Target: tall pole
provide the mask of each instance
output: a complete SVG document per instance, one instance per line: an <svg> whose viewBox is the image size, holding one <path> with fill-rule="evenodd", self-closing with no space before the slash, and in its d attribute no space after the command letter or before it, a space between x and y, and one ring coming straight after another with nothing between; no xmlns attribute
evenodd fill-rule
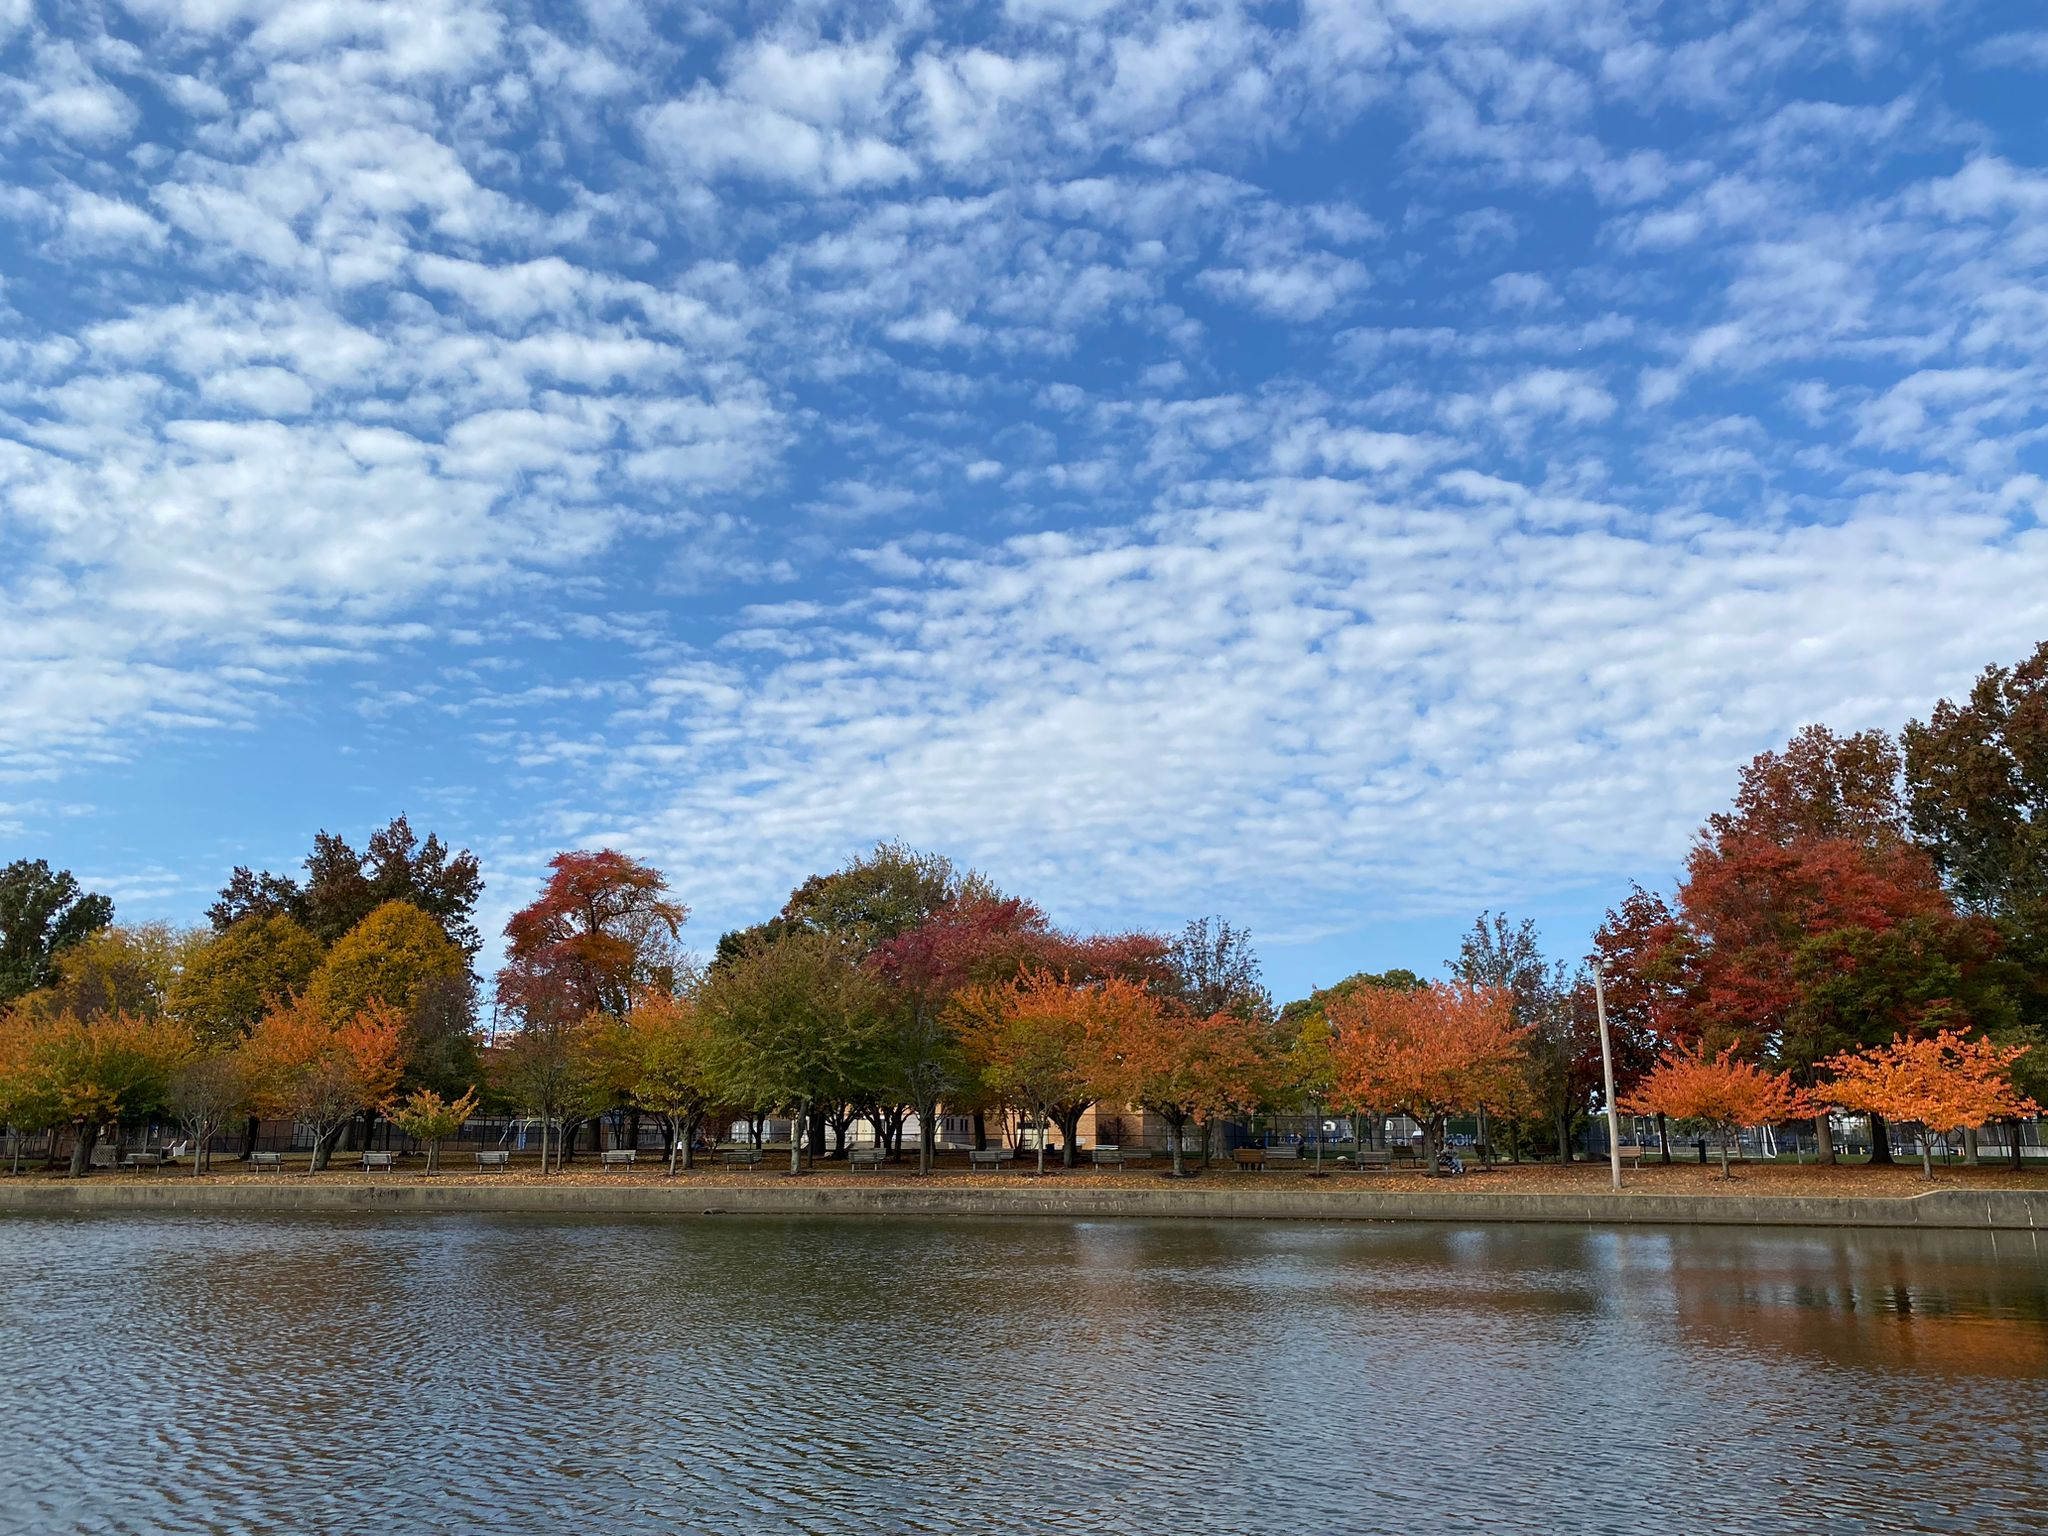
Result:
<svg viewBox="0 0 2048 1536"><path fill-rule="evenodd" d="M1619 1116L1616 1101L1610 1035L1604 999L1604 980L1600 968L1596 965L1593 971L1608 1123L1612 1187L1618 1191L1622 1188L1621 1161L1619 1147Z"/></svg>

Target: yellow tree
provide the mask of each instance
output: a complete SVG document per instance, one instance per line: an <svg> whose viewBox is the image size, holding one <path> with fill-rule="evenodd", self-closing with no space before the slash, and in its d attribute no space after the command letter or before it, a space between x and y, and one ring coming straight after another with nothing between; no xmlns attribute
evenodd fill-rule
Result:
<svg viewBox="0 0 2048 1536"><path fill-rule="evenodd" d="M202 1043L228 1046L244 1038L270 1008L304 989L323 959L320 943L300 923L285 914L245 917L197 948L189 957L170 995L169 1010L187 1024Z"/></svg>
<svg viewBox="0 0 2048 1536"><path fill-rule="evenodd" d="M121 1011L82 1019L70 1013L31 1026L25 1052L29 1095L43 1106L51 1124L70 1124L74 1133L71 1174L83 1176L90 1166L90 1155L103 1126L139 1118L163 1109L172 1074L193 1049L189 1034L167 1019Z"/></svg>
<svg viewBox="0 0 2048 1536"><path fill-rule="evenodd" d="M656 1118L669 1140L669 1174L675 1173L679 1157L686 1171L692 1164L691 1146L703 1122L718 1100L713 1069L715 1042L710 1025L691 999L655 990L632 1004L617 1036L623 1070L618 1074L629 1101Z"/></svg>
<svg viewBox="0 0 2048 1536"><path fill-rule="evenodd" d="M1673 1121L1714 1130L1718 1136L1722 1179L1730 1178L1730 1144L1741 1127L1801 1118L1814 1113L1811 1101L1786 1073L1772 1074L1750 1062L1736 1059L1731 1046L1710 1057L1696 1047L1679 1046L1666 1053L1630 1094L1620 1099L1620 1107L1632 1114L1661 1115Z"/></svg>
<svg viewBox="0 0 2048 1536"><path fill-rule="evenodd" d="M465 957L434 918L406 901L390 901L378 907L337 941L308 981L306 994L315 1009L331 1024L338 1025L377 1001L403 1013L410 1010L426 985L465 974Z"/></svg>
<svg viewBox="0 0 2048 1536"><path fill-rule="evenodd" d="M1886 1120L1919 1124L1924 1176L1933 1179L1930 1138L1958 1128L1975 1129L1998 1117L2018 1118L2038 1112L2038 1105L2012 1084L2012 1065L2030 1049L2025 1045L2002 1046L1988 1039L1966 1039L1960 1030L1946 1030L1918 1038L1895 1036L1891 1044L1838 1054L1822 1064L1834 1076L1816 1090L1844 1108L1882 1115Z"/></svg>
<svg viewBox="0 0 2048 1536"><path fill-rule="evenodd" d="M440 1141L458 1132L478 1108L477 1090L473 1087L451 1102L432 1089L422 1088L386 1104L385 1114L405 1135L425 1146L427 1155L426 1172L437 1173Z"/></svg>
<svg viewBox="0 0 2048 1536"><path fill-rule="evenodd" d="M1434 1174L1442 1127L1452 1113L1512 1112L1527 1092L1522 1044L1532 1030L1515 1022L1513 995L1504 989L1460 983L1435 983L1419 988L1371 986L1329 1000L1325 1010L1333 1032L1334 1080L1339 1098L1347 1105L1380 1113L1399 1111L1422 1127L1424 1164Z"/></svg>

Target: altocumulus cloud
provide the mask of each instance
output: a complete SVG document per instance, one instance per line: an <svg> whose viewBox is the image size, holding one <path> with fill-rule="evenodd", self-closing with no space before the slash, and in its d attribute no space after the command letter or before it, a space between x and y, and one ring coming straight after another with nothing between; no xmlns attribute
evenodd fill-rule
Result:
<svg viewBox="0 0 2048 1536"><path fill-rule="evenodd" d="M612 837L669 867L706 928L746 917L806 871L882 834L944 846L1080 921L1160 920L1217 906L1294 937L1661 875L1741 759L1807 719L1892 724L2043 634L2048 187L2034 118L2048 56L2020 14L1810 0L1724 21L1699 8L1517 0L1264 7L1030 3L960 9L390 5L147 0L95 9L0 0L0 768L8 839L103 873L141 910L188 916L227 862L289 859L315 824L354 825L408 805L483 852L507 903L553 846Z"/></svg>

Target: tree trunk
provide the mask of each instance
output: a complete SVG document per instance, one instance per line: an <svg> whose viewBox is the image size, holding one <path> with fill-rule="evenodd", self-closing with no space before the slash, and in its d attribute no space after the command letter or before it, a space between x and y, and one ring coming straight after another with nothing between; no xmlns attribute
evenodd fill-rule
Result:
<svg viewBox="0 0 2048 1536"><path fill-rule="evenodd" d="M1980 1166L1980 1156L1979 1135L1977 1127L1964 1127L1964 1166L1975 1167Z"/></svg>
<svg viewBox="0 0 2048 1536"><path fill-rule="evenodd" d="M2022 1122L2016 1117L2006 1121L2010 1145L2010 1166L2015 1171L2020 1171L2023 1166L2021 1139Z"/></svg>
<svg viewBox="0 0 2048 1536"><path fill-rule="evenodd" d="M1076 1166L1076 1150L1078 1134L1078 1121L1087 1108L1083 1105L1077 1108L1067 1107L1055 1112L1063 1137L1062 1166L1070 1169Z"/></svg>
<svg viewBox="0 0 2048 1536"><path fill-rule="evenodd" d="M972 1131L975 1150L987 1150L987 1132L985 1111L977 1109L972 1115Z"/></svg>
<svg viewBox="0 0 2048 1536"><path fill-rule="evenodd" d="M1036 1163L1036 1173L1042 1177L1045 1171L1046 1111L1043 1102L1035 1105L1038 1128L1038 1139Z"/></svg>
<svg viewBox="0 0 2048 1536"><path fill-rule="evenodd" d="M797 1114L793 1117L791 1125L789 1173L793 1176L801 1171L800 1160L809 1120L809 1100L804 1100L799 1103Z"/></svg>
<svg viewBox="0 0 2048 1536"><path fill-rule="evenodd" d="M1180 1178L1185 1176L1183 1153L1182 1122L1169 1119L1169 1128L1172 1176Z"/></svg>
<svg viewBox="0 0 2048 1536"><path fill-rule="evenodd" d="M1732 1133L1728 1128L1723 1126L1719 1140L1720 1147L1721 1176L1724 1181L1733 1178L1730 1170L1729 1145Z"/></svg>
<svg viewBox="0 0 2048 1536"><path fill-rule="evenodd" d="M256 1148L260 1124L260 1119L252 1114L246 1118L243 1144L237 1160L245 1163Z"/></svg>
<svg viewBox="0 0 2048 1536"><path fill-rule="evenodd" d="M1920 1130L1920 1143L1923 1166L1923 1177L1931 1182L1934 1178L1931 1156L1931 1136L1927 1127L1923 1125Z"/></svg>
<svg viewBox="0 0 2048 1536"><path fill-rule="evenodd" d="M69 1175L74 1178L86 1177L89 1172L91 1151L98 1141L100 1130L99 1125L78 1122L75 1127L73 1148L69 1168Z"/></svg>
<svg viewBox="0 0 2048 1536"><path fill-rule="evenodd" d="M917 1107L920 1129L918 1151L918 1171L921 1176L932 1172L935 1153L936 1119L936 1099L920 1100Z"/></svg>
<svg viewBox="0 0 2048 1536"><path fill-rule="evenodd" d="M1872 1111L1868 1116L1871 1140L1870 1164L1892 1166L1894 1162L1890 1144L1889 1128L1883 1116Z"/></svg>
<svg viewBox="0 0 2048 1536"><path fill-rule="evenodd" d="M1672 1161L1669 1138L1667 1116L1660 1112L1657 1116L1657 1122L1660 1147L1660 1162L1668 1167Z"/></svg>
<svg viewBox="0 0 2048 1536"><path fill-rule="evenodd" d="M1817 1162L1824 1165L1832 1165L1837 1161L1832 1139L1830 1113L1824 1108L1813 1117L1817 1148Z"/></svg>
<svg viewBox="0 0 2048 1536"><path fill-rule="evenodd" d="M1570 1141L1570 1113L1566 1112L1558 1115L1555 1120L1558 1154L1560 1165L1566 1165L1572 1161Z"/></svg>

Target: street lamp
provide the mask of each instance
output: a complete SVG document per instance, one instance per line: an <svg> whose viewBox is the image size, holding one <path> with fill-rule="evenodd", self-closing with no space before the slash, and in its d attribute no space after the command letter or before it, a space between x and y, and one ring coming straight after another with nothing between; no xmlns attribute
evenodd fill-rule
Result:
<svg viewBox="0 0 2048 1536"><path fill-rule="evenodd" d="M1600 967L1596 964L1593 969L1606 1105L1609 1127L1609 1140L1612 1186L1618 1192L1622 1187L1621 1162L1619 1146L1619 1116L1616 1101L1610 1035L1604 999L1604 979Z"/></svg>

